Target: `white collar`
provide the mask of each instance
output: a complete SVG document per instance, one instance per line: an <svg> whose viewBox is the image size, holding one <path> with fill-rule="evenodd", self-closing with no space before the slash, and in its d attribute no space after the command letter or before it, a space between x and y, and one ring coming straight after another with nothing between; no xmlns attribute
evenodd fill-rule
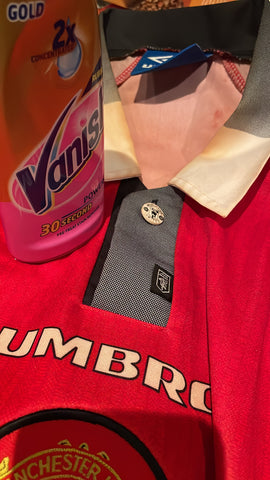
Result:
<svg viewBox="0 0 270 480"><path fill-rule="evenodd" d="M255 50L252 64L242 101L230 120L221 128L204 151L181 170L169 183L180 189L202 205L223 217L227 217L244 196L259 175L270 155L270 136L267 132L268 128L262 128L263 136L258 128L253 129L254 117L258 109L258 99L252 100L251 95L259 75L269 76L263 67L270 64L269 60L263 59L264 64L257 60L260 55L266 32L270 30L268 24L270 17L270 3L266 0L265 5L265 10ZM102 48L104 80L104 120L105 142L105 180L109 181L140 176L140 172L131 138L111 68L103 34L102 39ZM270 86L263 96L263 102L269 101L269 111L270 109ZM250 89L249 83L253 85Z"/></svg>

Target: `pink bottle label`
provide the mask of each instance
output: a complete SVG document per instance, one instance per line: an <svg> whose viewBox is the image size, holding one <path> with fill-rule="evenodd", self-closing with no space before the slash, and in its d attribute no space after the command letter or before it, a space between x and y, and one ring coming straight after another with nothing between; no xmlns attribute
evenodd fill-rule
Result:
<svg viewBox="0 0 270 480"><path fill-rule="evenodd" d="M9 189L13 205L8 203L2 204L2 214L5 219L5 226L8 230L10 238L16 238L18 223L23 223L22 250L24 244L31 243L36 239L36 249L41 250L47 246L42 241L50 244L49 249L54 243L55 258L58 250L57 242L63 243L64 236L68 234L68 244L64 248L71 249L76 248L78 240L78 227L80 227L81 243L91 236L89 232L89 218L92 224L100 223L102 215L103 191L103 116L102 89L99 83L94 89L81 97L79 92L69 103L60 115L46 138L17 169L11 177Z"/></svg>
<svg viewBox="0 0 270 480"><path fill-rule="evenodd" d="M44 141L14 173L11 182L10 191L14 204L21 210L31 212L40 215L62 206L71 200L73 196L77 194L79 190L84 190L85 185L95 172L100 162L100 153L98 147L103 130L102 101L102 90L97 88L94 92L76 106L76 97L72 99L60 116L49 134Z"/></svg>

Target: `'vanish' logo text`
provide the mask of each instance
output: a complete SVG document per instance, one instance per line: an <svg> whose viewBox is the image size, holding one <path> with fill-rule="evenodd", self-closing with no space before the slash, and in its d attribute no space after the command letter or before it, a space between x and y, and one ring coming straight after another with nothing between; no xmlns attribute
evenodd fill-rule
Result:
<svg viewBox="0 0 270 480"><path fill-rule="evenodd" d="M16 177L17 181L32 209L37 215L48 211L52 205L52 193L60 192L63 188L67 186L83 167L94 151L100 139L103 129L102 91L100 88L99 95L99 102L98 106L93 112L88 122L82 128L79 136L75 137L70 145L59 154L58 150L60 131L67 116L70 112L77 97L74 97L66 107L58 119L50 133L42 149L38 163L34 166L29 164L16 172Z"/></svg>

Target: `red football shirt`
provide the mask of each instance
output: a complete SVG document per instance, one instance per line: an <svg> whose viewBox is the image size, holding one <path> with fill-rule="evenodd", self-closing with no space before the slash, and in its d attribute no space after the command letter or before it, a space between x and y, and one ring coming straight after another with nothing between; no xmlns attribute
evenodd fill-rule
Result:
<svg viewBox="0 0 270 480"><path fill-rule="evenodd" d="M0 347L1 371L0 480L54 479L59 478L101 480L138 479L151 480L268 478L270 474L268 447L270 438L269 405L269 335L270 285L268 281L269 263L269 219L268 206L270 183L268 158L270 146L266 113L269 105L267 65L261 44L267 41L270 4L265 1L265 10L251 72L243 99L235 113L222 128L219 123L210 127L214 137L203 151L180 169L168 183L184 193L173 254L173 273L160 264L153 294L151 279L142 299L150 309L156 297L170 303L167 323L162 325L96 307L85 295L91 282L96 292L110 260L114 239L124 224L130 233L129 219L119 221L123 208L134 197L132 191L119 203L119 181L105 182L105 222L98 234L85 245L64 258L40 265L22 264L9 255L2 230L0 238L1 290L1 314ZM205 67L188 69L193 91L184 90L183 99L192 105L189 120L201 118L197 113L200 103L195 93L205 78L219 71L220 79L224 78L217 58L218 67L207 74ZM159 81L160 106L152 115L172 106L165 96L165 74L157 77L149 74L149 89L144 90L146 79L142 80L136 101L155 106L152 95L153 80ZM155 257L158 225L149 225L152 229L143 246L150 259ZM149 194L149 201L158 203L158 197L152 198L152 188L160 187L154 174L149 190L143 189L137 193ZM132 166L141 147L138 135L134 152L130 153ZM111 120L111 105L105 94L105 118ZM177 79L186 82L186 68L177 70ZM127 236L127 242L136 247L140 238ZM232 84L232 97L230 108L237 103L237 95ZM167 81L175 86L175 70L172 78L167 71ZM127 171L118 178L131 176L126 157ZM170 100L177 102L180 93L178 89ZM163 228L171 213L164 211ZM172 298L163 298L166 285ZM168 145L168 152L175 154L175 145ZM118 91L124 100L125 83ZM122 146L116 154L121 165ZM138 210L138 224L145 221ZM123 99L123 107L128 114L129 106ZM111 271L110 281L118 284ZM175 118L166 127L174 128ZM132 122L133 110L126 122ZM167 286L173 280L173 290ZM146 179L148 171L142 166ZM142 278L137 275L138 287Z"/></svg>

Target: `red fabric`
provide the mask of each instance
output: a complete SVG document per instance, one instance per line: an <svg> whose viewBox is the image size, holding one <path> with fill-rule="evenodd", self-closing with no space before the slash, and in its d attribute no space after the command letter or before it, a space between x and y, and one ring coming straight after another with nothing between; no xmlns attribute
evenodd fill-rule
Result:
<svg viewBox="0 0 270 480"><path fill-rule="evenodd" d="M234 480L253 478L270 478L268 447L270 438L269 365L270 334L269 329L270 283L268 279L270 268L269 250L270 226L268 209L270 178L267 167L246 196L227 219L222 219L187 198L183 209L176 246L173 302L168 326L163 328L82 305L82 298L108 225L109 211L101 231L84 246L66 257L43 265L29 265L15 261L8 252L1 234L1 322L0 345L1 371L1 426L35 412L59 409L59 420L36 421L33 415L27 425L10 433L0 428L0 461L7 458L17 475L9 473L0 478L35 478L47 469L50 474L62 471L71 479L71 472L79 478L103 479L120 477L132 480L139 477L145 479L215 479ZM98 423L70 420L68 425L61 416L63 409L86 411L111 421L105 433ZM71 351L71 343L66 353L45 341L49 334L58 338L59 345L74 338L77 346L80 338L83 348ZM106 207L110 211L118 184L106 184ZM142 461L141 443L160 468L150 470L145 464L154 464L147 453ZM103 452L103 460L95 460L98 465L94 466L92 454ZM13 333L14 337L7 350L6 336ZM139 439L135 446L126 432ZM105 364L114 349L114 361ZM162 381L158 372L163 362Z"/></svg>

